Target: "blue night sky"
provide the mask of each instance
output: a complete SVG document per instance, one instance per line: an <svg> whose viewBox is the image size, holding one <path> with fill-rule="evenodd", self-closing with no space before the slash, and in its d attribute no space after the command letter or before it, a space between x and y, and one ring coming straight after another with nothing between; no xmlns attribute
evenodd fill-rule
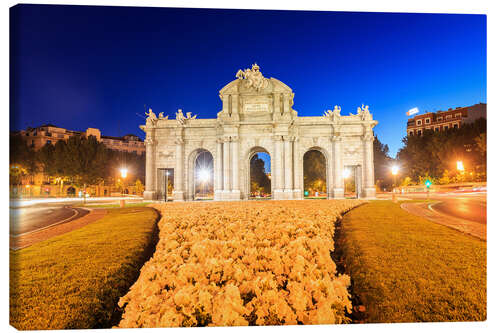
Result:
<svg viewBox="0 0 500 333"><path fill-rule="evenodd" d="M379 139L390 147L392 157L402 145L401 140L406 134L406 111L414 107L431 111L486 102L486 15L413 14L283 11L227 10L36 5L19 5L11 8L11 131L50 123L73 130L84 130L89 127L99 128L104 135L119 136L130 133L145 137L138 126L143 123L144 105L173 117L178 108L197 114L199 118L214 118L221 107L218 91L235 78L236 70L247 68L257 61L265 77L275 77L290 86L296 94L294 108L300 116L318 116L335 105L341 105L343 115L354 113L360 104L368 104L378 124L374 130Z"/></svg>

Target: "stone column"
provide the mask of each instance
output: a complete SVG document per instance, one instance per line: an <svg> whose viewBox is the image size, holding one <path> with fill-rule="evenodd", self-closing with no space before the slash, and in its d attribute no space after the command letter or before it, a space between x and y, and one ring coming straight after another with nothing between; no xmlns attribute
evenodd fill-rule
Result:
<svg viewBox="0 0 500 333"><path fill-rule="evenodd" d="M223 112L225 113L229 113L229 95L224 95L222 96L223 108Z"/></svg>
<svg viewBox="0 0 500 333"><path fill-rule="evenodd" d="M278 93L273 93L273 119L276 119L277 117L277 116L281 115L280 98L280 94Z"/></svg>
<svg viewBox="0 0 500 333"><path fill-rule="evenodd" d="M286 93L284 94L283 95L283 114L286 115L290 112L290 101L289 103L290 95Z"/></svg>
<svg viewBox="0 0 500 333"><path fill-rule="evenodd" d="M221 200L221 193L223 189L223 156L222 149L223 141L220 139L216 139L216 155L214 161L214 200Z"/></svg>
<svg viewBox="0 0 500 333"><path fill-rule="evenodd" d="M285 184L284 182L284 194L283 199L293 199L293 174L292 143L293 137L287 135L284 139L284 149L285 147L284 156L284 168L283 166Z"/></svg>
<svg viewBox="0 0 500 333"><path fill-rule="evenodd" d="M184 192L185 192L184 185L184 140L180 138L175 140L176 147L176 151L175 155L176 163L174 173L174 189L173 193L174 201L184 201L185 197Z"/></svg>
<svg viewBox="0 0 500 333"><path fill-rule="evenodd" d="M150 138L150 134L148 132L147 136L149 137L145 140L146 150L146 155L145 186L145 190L143 194L145 200L153 200L155 195L155 186L154 182L155 176L155 149L154 140Z"/></svg>
<svg viewBox="0 0 500 333"><path fill-rule="evenodd" d="M274 187L274 199L282 199L283 195L283 157L282 159L283 148L282 150L283 145L282 136L277 134L274 138L274 150L275 172L276 173L275 180L276 184Z"/></svg>
<svg viewBox="0 0 500 333"><path fill-rule="evenodd" d="M336 199L338 198L343 199L344 197L344 193L343 164L343 151L342 140L339 135L334 135L331 139L332 143L333 169L333 181L330 185L333 189L329 196Z"/></svg>
<svg viewBox="0 0 500 333"><path fill-rule="evenodd" d="M365 171L364 187L363 196L367 198L375 198L376 190L374 184L374 173L373 150L373 142L374 138L372 134L370 129L369 133L365 134L363 139L364 153L364 162L363 164Z"/></svg>
<svg viewBox="0 0 500 333"><path fill-rule="evenodd" d="M293 174L294 178L293 195L294 199L303 199L302 181L301 176L302 178L302 170L303 166L300 165L299 146L299 141L298 137L295 137L292 143L293 145L292 152L293 150Z"/></svg>
<svg viewBox="0 0 500 333"><path fill-rule="evenodd" d="M238 137L232 137L231 139L232 153L231 151L232 167L232 199L238 200L240 199L239 176L239 141Z"/></svg>
<svg viewBox="0 0 500 333"><path fill-rule="evenodd" d="M225 193L229 193L230 191L230 151L229 146L230 142L229 137L225 137L223 140L223 192Z"/></svg>

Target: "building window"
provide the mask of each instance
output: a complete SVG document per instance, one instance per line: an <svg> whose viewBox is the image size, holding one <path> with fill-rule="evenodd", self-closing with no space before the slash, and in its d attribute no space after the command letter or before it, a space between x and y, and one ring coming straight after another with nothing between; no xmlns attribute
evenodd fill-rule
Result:
<svg viewBox="0 0 500 333"><path fill-rule="evenodd" d="M458 113L454 115L456 116L454 117L459 118L461 115L461 113Z"/></svg>
<svg viewBox="0 0 500 333"><path fill-rule="evenodd" d="M51 144L52 144L51 140L47 140L46 143Z"/></svg>
<svg viewBox="0 0 500 333"><path fill-rule="evenodd" d="M458 128L458 124L454 124L453 127L454 128Z"/></svg>
<svg viewBox="0 0 500 333"><path fill-rule="evenodd" d="M421 120L417 120L416 124L417 122L417 126L422 125L422 121Z"/></svg>
<svg viewBox="0 0 500 333"><path fill-rule="evenodd" d="M420 136L422 134L422 130L418 130L418 135Z"/></svg>
<svg viewBox="0 0 500 333"><path fill-rule="evenodd" d="M439 117L437 117L437 121L442 121L443 119L441 116Z"/></svg>
<svg viewBox="0 0 500 333"><path fill-rule="evenodd" d="M446 125L442 127L444 128L442 129L447 130L448 128L448 126Z"/></svg>
<svg viewBox="0 0 500 333"><path fill-rule="evenodd" d="M413 131L409 131L409 135L412 136L413 136Z"/></svg>
<svg viewBox="0 0 500 333"><path fill-rule="evenodd" d="M439 131L439 127L435 127L434 129L436 133L437 132Z"/></svg>
<svg viewBox="0 0 500 333"><path fill-rule="evenodd" d="M446 119L452 119L452 115L448 115L447 114Z"/></svg>
<svg viewBox="0 0 500 333"><path fill-rule="evenodd" d="M430 124L430 118L426 118L425 121L426 124Z"/></svg>

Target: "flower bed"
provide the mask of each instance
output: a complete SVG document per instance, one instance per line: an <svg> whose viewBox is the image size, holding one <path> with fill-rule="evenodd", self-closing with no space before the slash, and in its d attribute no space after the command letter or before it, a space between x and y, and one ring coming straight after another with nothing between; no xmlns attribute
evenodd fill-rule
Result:
<svg viewBox="0 0 500 333"><path fill-rule="evenodd" d="M359 200L298 201L181 203L158 204L154 207L161 211L162 217L159 223L160 239L153 258L143 266L139 279L118 303L125 310L119 327L230 326L245 325L326 324L349 322L345 313L351 311L348 289L350 278L346 275L338 275L330 253L333 249L334 222L343 213L360 204Z"/></svg>

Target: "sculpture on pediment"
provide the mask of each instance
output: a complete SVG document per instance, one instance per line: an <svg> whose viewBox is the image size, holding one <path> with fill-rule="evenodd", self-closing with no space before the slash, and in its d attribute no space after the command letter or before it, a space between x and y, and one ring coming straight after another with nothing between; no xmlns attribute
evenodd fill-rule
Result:
<svg viewBox="0 0 500 333"><path fill-rule="evenodd" d="M244 81L244 86L247 88L252 88L258 91L267 87L269 83L268 80L264 77L260 71L260 67L255 63L251 69L245 69L244 71L240 69L236 74L237 78Z"/></svg>
<svg viewBox="0 0 500 333"><path fill-rule="evenodd" d="M178 112L176 114L176 118L177 122L181 125L184 125L186 120L186 118L183 113L182 110L183 109L178 109Z"/></svg>
<svg viewBox="0 0 500 333"><path fill-rule="evenodd" d="M149 126L154 126L156 123L158 119L156 115L152 110L151 107L145 114L148 116L146 120L146 125Z"/></svg>
<svg viewBox="0 0 500 333"><path fill-rule="evenodd" d="M369 111L369 106L367 105L362 104L362 105L361 109L359 106L357 109L357 114L363 121L368 120L372 120L372 117Z"/></svg>
<svg viewBox="0 0 500 333"><path fill-rule="evenodd" d="M324 113L324 117L326 117L334 121L334 122L338 122L340 120L341 114L340 116L341 108L341 107L337 105L335 105L334 110L328 110Z"/></svg>
<svg viewBox="0 0 500 333"><path fill-rule="evenodd" d="M159 112L158 119L163 119L168 120L168 115L166 116L165 117L163 112L161 112L160 114Z"/></svg>

